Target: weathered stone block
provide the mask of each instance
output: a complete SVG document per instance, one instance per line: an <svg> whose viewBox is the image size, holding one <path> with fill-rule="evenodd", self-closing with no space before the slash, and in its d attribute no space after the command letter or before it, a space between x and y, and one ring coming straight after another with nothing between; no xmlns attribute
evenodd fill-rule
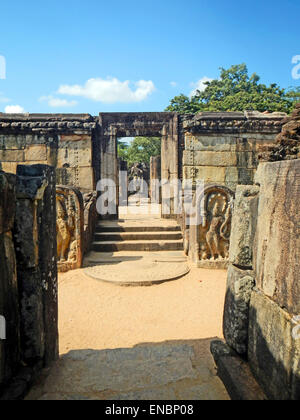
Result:
<svg viewBox="0 0 300 420"><path fill-rule="evenodd" d="M266 400L267 398L254 378L249 366L244 359L240 357L227 345L221 341L211 341L211 351L216 363L218 371L218 375L223 382L232 400L237 401L249 401Z"/></svg>
<svg viewBox="0 0 300 420"><path fill-rule="evenodd" d="M237 353L243 355L247 353L249 316L249 305L251 294L255 284L253 271L249 270L241 270L231 265L228 270L227 287L224 313L223 330L226 341Z"/></svg>
<svg viewBox="0 0 300 420"><path fill-rule="evenodd" d="M18 163L16 162L4 162L0 161L0 170L1 170L7 173L16 174L16 171Z"/></svg>
<svg viewBox="0 0 300 420"><path fill-rule="evenodd" d="M24 160L24 151L22 150L0 150L0 161L5 162L23 162Z"/></svg>
<svg viewBox="0 0 300 420"><path fill-rule="evenodd" d="M232 167L249 169L253 169L257 167L255 156L252 152L244 151L246 152L222 151L199 151L185 150L183 154L183 166L205 166L228 167Z"/></svg>
<svg viewBox="0 0 300 420"><path fill-rule="evenodd" d="M261 185L258 211L259 215L255 245L255 258L254 265L256 272L257 287L290 313L296 315L300 314L300 269L299 260L300 238L300 209L299 205L300 189L300 160L271 163L263 163L259 167L255 181Z"/></svg>
<svg viewBox="0 0 300 420"><path fill-rule="evenodd" d="M94 172L93 167L80 167L78 168L57 168L56 171L57 183L60 185L65 185L79 187L90 191L95 189Z"/></svg>
<svg viewBox="0 0 300 420"><path fill-rule="evenodd" d="M95 178L94 171L92 167L79 167L77 173L77 181L76 185L82 189L85 189L91 191L91 190L95 190Z"/></svg>
<svg viewBox="0 0 300 420"><path fill-rule="evenodd" d="M257 221L259 186L237 186L236 195L234 206L230 244L230 263L240 267L251 269L253 265L253 255L254 239Z"/></svg>
<svg viewBox="0 0 300 420"><path fill-rule="evenodd" d="M14 237L17 244L17 265L22 317L22 334L21 347L24 360L31 364L41 359L45 365L56 359L58 352L57 307L56 226L55 185L55 177L54 168L44 165L35 165L33 166L18 166L17 175L17 207Z"/></svg>
<svg viewBox="0 0 300 420"><path fill-rule="evenodd" d="M75 135L61 135L59 139L60 144L61 143L66 142L79 142L77 141L83 142L87 142L91 141L91 136L89 135L79 135L73 134Z"/></svg>
<svg viewBox="0 0 300 420"><path fill-rule="evenodd" d="M183 165L191 165L191 161L194 166L218 166L216 167L225 166L237 166L237 155L233 152L225 152L215 151L217 152L209 151L184 151L183 158Z"/></svg>
<svg viewBox="0 0 300 420"><path fill-rule="evenodd" d="M193 167L187 166L185 167L184 168L184 179L196 179L203 180L207 183L210 183L221 184L225 182L226 170L226 168L221 168L209 166L203 166Z"/></svg>
<svg viewBox="0 0 300 420"><path fill-rule="evenodd" d="M239 171L237 167L227 167L229 168L225 168L225 180L226 184L232 184L236 186L238 184L239 180Z"/></svg>
<svg viewBox="0 0 300 420"><path fill-rule="evenodd" d="M194 136L186 133L185 140L185 150L206 151L230 151L235 150L237 141L237 139L232 136Z"/></svg>
<svg viewBox="0 0 300 420"><path fill-rule="evenodd" d="M25 157L26 163L31 162L37 161L38 162L42 162L47 161L47 146L45 145L30 145L25 151Z"/></svg>
<svg viewBox="0 0 300 420"><path fill-rule="evenodd" d="M19 312L18 289L16 270L16 260L11 231L14 222L15 208L15 177L0 172L0 272L0 316L5 318L6 328L6 340L0 339L0 386L7 382L14 373L17 368L20 361L20 323Z"/></svg>
<svg viewBox="0 0 300 420"><path fill-rule="evenodd" d="M296 324L292 322L291 316L287 312L283 310L272 300L265 296L261 292L255 291L251 295L248 351L249 363L255 376L269 398L277 400L300 400L300 341L295 334L295 330Z"/></svg>
<svg viewBox="0 0 300 420"><path fill-rule="evenodd" d="M15 372L20 361L20 325L18 288L16 270L16 261L15 252L11 236L11 234L0 234L0 265L1 269L0 286L0 315L4 317L6 322L6 340L0 340L0 386L8 380Z"/></svg>
<svg viewBox="0 0 300 420"><path fill-rule="evenodd" d="M0 198L1 196L0 205L0 234L8 232L13 228L15 212L15 205L16 207L15 200L15 177L11 175L5 174L2 172L0 172Z"/></svg>
<svg viewBox="0 0 300 420"><path fill-rule="evenodd" d="M82 136L78 136L80 140L64 140L59 142L59 146L57 152L57 168L62 168L67 167L71 168L76 167L84 167L91 166L92 162L92 147L91 138L89 137L84 140L81 140ZM68 138L70 136L62 136Z"/></svg>

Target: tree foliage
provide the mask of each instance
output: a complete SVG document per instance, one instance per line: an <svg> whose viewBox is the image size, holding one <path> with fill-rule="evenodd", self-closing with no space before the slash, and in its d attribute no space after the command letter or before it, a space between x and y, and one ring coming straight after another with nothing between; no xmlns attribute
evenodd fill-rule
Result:
<svg viewBox="0 0 300 420"><path fill-rule="evenodd" d="M119 142L118 147L118 157L127 162L129 168L135 163L145 163L149 168L150 164L150 158L153 156L160 156L161 152L161 139L154 137L137 137L129 144Z"/></svg>
<svg viewBox="0 0 300 420"><path fill-rule="evenodd" d="M197 91L196 95L190 98L182 94L172 99L166 111L173 111L183 113L196 113L202 111L235 111L254 110L262 112L285 112L290 113L294 107L295 103L300 100L300 88L286 90L281 88L276 84L272 84L269 86L260 83L260 77L255 73L249 76L246 64L232 65L228 70L221 68L220 78L205 83L206 87L204 91Z"/></svg>

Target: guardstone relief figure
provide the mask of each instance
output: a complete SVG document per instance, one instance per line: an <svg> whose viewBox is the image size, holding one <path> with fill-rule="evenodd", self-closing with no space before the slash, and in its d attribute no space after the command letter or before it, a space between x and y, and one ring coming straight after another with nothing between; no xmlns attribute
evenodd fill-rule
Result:
<svg viewBox="0 0 300 420"><path fill-rule="evenodd" d="M199 259L201 261L226 261L229 257L229 244L231 228L231 224L233 201L233 193L224 187L220 186L217 186L208 188L203 197L204 203L204 212L201 223L199 227L198 239Z"/></svg>
<svg viewBox="0 0 300 420"><path fill-rule="evenodd" d="M211 224L206 236L207 243L209 248L211 257L214 258L219 258L221 255L220 247L219 246L220 234L220 230L221 226L223 223L223 217L221 216L220 209L220 203L216 202L214 207L213 210Z"/></svg>
<svg viewBox="0 0 300 420"><path fill-rule="evenodd" d="M57 222L56 220L57 228L57 250L58 260L61 262L68 260L68 256L69 248L71 242L72 236L72 225L67 215L67 210L63 207L65 207L61 200L57 198L56 202L57 210Z"/></svg>
<svg viewBox="0 0 300 420"><path fill-rule="evenodd" d="M80 192L71 187L57 186L56 195L57 221L56 219L57 235L57 247L58 267L59 271L68 271L69 269L80 268L82 261L82 250L81 250L83 226L83 200Z"/></svg>

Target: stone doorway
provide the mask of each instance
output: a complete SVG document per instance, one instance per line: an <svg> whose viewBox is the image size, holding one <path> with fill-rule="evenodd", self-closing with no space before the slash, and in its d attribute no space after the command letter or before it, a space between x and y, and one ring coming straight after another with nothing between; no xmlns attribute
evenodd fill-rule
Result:
<svg viewBox="0 0 300 420"><path fill-rule="evenodd" d="M116 214L107 216L108 219L118 219L119 215L119 174L119 170L117 150L118 138L123 137L161 137L162 141L161 156L161 178L171 181L179 179L178 136L178 115L175 113L101 113L99 116L101 130L98 141L99 157L99 162L94 158L94 166L96 169L96 180L105 179L112 180L116 186ZM171 208L171 215L166 215L162 214L162 218L174 215L174 210ZM164 197L164 188L162 188L162 196Z"/></svg>

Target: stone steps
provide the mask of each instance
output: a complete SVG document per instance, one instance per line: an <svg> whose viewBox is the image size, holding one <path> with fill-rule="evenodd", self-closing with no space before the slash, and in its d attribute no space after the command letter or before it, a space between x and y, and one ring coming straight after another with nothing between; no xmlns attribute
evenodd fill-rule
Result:
<svg viewBox="0 0 300 420"><path fill-rule="evenodd" d="M154 240L158 241L167 240L182 240L182 234L180 231L176 232L169 232L167 231L163 232L155 231L153 232L103 232L95 234L95 242L99 242L122 241L127 241Z"/></svg>
<svg viewBox="0 0 300 420"><path fill-rule="evenodd" d="M160 224L149 225L149 226L141 224L140 225L131 223L109 222L111 223L103 222L99 222L96 227L96 233L124 232L181 232L180 226L176 224L170 225L165 226Z"/></svg>
<svg viewBox="0 0 300 420"><path fill-rule="evenodd" d="M128 251L168 251L183 250L183 240L166 240L162 241L154 240L147 240L143 240L113 241L95 241L92 246L92 250L98 252L105 252Z"/></svg>
<svg viewBox="0 0 300 420"><path fill-rule="evenodd" d="M137 251L179 251L183 250L183 240L180 226L174 221L159 219L148 219L143 219L120 221L104 221L98 222L94 239L92 246L92 251L99 252Z"/></svg>

